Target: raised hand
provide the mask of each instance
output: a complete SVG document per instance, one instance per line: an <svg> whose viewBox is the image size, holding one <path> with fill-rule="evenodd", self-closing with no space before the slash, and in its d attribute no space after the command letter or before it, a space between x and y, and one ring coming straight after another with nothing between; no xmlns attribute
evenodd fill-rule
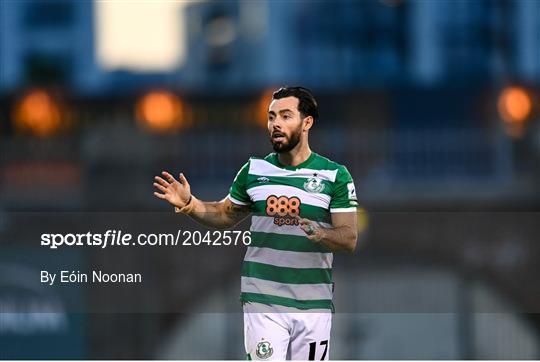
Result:
<svg viewBox="0 0 540 362"><path fill-rule="evenodd" d="M191 198L190 186L187 180L181 172L178 181L169 173L165 171L162 172L163 178L155 175L155 182L152 184L161 192L154 192L154 195L159 198L167 201L176 207L181 208L187 205Z"/></svg>

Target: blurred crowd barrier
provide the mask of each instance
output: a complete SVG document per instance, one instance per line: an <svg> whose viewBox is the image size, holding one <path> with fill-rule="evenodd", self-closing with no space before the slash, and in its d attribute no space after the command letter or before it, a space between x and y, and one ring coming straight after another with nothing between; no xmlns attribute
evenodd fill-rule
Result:
<svg viewBox="0 0 540 362"><path fill-rule="evenodd" d="M166 169L175 175L183 171L193 186L194 193L207 198L221 198L225 196L236 173L251 156L264 156L271 151L266 130L256 128L226 128L209 131L191 130L175 135L157 136L143 132L131 126L121 124L96 127L76 137L43 139L5 139L0 143L1 155L0 187L3 191L0 200L4 207L17 208L36 206L52 208L101 209L157 209L163 205L153 198L151 184L153 176ZM505 201L519 203L521 208L535 201L538 196L538 158L533 147L524 148L500 131L475 128L441 129L372 130L355 127L340 128L336 125L315 128L311 141L313 150L347 166L355 180L360 199L369 204L408 201L413 205L427 199L498 202Z"/></svg>

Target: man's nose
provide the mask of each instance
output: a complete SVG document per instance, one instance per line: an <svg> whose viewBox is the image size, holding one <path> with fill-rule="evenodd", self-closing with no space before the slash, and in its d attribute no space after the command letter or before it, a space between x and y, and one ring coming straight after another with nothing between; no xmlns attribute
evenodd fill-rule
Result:
<svg viewBox="0 0 540 362"><path fill-rule="evenodd" d="M273 130L280 131L282 130L281 124L282 120L278 117L277 116L273 123Z"/></svg>

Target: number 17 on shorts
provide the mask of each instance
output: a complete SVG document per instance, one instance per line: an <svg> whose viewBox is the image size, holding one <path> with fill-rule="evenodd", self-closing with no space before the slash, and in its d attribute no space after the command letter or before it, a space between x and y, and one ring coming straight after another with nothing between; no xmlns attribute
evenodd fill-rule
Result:
<svg viewBox="0 0 540 362"><path fill-rule="evenodd" d="M306 312L290 313L246 312L250 309L244 306L244 329L247 358L255 360L329 360L331 313ZM249 303L251 308L256 303Z"/></svg>

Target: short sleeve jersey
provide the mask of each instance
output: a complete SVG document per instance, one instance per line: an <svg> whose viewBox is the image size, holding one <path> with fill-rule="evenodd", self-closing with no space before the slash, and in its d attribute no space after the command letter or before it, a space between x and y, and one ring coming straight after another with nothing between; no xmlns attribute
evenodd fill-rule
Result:
<svg viewBox="0 0 540 362"><path fill-rule="evenodd" d="M281 165L275 152L263 158L251 158L240 170L236 176L230 189L228 197L233 203L241 205L250 205L252 213L251 234L251 244L248 248L243 262L241 286L241 301L254 302L306 309L333 309L332 298L333 289L332 272L333 255L325 246L312 242L298 225L297 216L310 219L325 227L330 227L330 213L356 212L357 200L354 182L346 167L312 152L309 158L301 164L293 167Z"/></svg>

